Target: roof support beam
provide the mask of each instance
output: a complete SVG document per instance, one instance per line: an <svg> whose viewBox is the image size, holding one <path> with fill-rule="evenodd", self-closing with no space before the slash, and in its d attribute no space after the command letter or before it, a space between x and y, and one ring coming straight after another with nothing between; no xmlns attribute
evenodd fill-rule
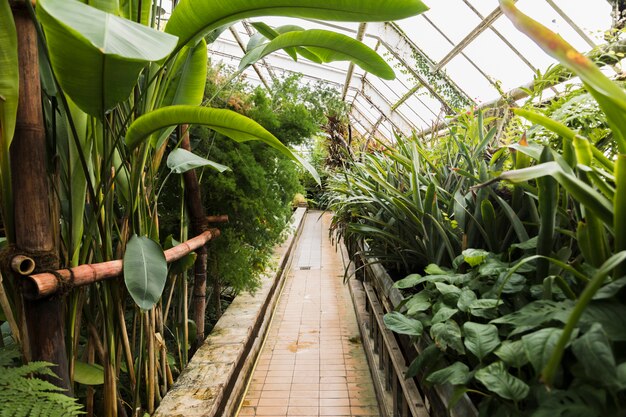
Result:
<svg viewBox="0 0 626 417"><path fill-rule="evenodd" d="M348 90L349 90L355 65L354 62L350 62L346 76L346 79L344 83L344 87L342 93L342 100L345 100ZM366 23L361 23L358 28L357 34L356 36L356 40L361 42L364 37L366 29Z"/></svg>
<svg viewBox="0 0 626 417"><path fill-rule="evenodd" d="M477 37L491 26L493 22L502 15L502 11L498 6L493 12L488 15L485 19L462 40L444 57L439 62L435 67L433 71L438 71L457 55Z"/></svg>
<svg viewBox="0 0 626 417"><path fill-rule="evenodd" d="M492 25L490 27L491 31L503 41L527 66L535 72L537 69L505 36ZM477 16L483 20L485 19L483 15L471 4L469 0L463 0L464 2Z"/></svg>
<svg viewBox="0 0 626 417"><path fill-rule="evenodd" d="M383 93L382 93L372 84L365 78L363 80L363 85L361 93L370 103L373 101L377 102L376 109L383 115L401 132L406 135L410 135L413 130L416 130L416 126L412 122L408 120L400 113L391 110L392 105L388 100ZM375 97L375 101L371 99Z"/></svg>
<svg viewBox="0 0 626 417"><path fill-rule="evenodd" d="M234 25L229 27L231 33L244 54L246 53L246 48ZM267 80L258 67L256 63L251 65L259 77L260 80L263 84L267 90L271 90L271 84ZM272 76L271 71L269 76ZM270 71L268 67L268 72Z"/></svg>
<svg viewBox="0 0 626 417"><path fill-rule="evenodd" d="M600 68L609 65L616 65L620 61L619 54L626 54L626 40L622 40L617 42L598 47L585 55ZM481 110L506 106L523 99L529 97L529 91L533 91L538 85L533 81L522 86L510 90L501 97L492 101L481 104L476 110ZM557 65L554 70L560 72L558 77L554 77L550 83L543 82L541 85L544 90L550 88L557 86L575 77L575 74L561 65ZM429 134L436 130L445 129L451 123L455 121L457 117L445 121L444 123L434 128L423 130L420 134L424 135ZM613 50L614 54L608 52Z"/></svg>
<svg viewBox="0 0 626 417"><path fill-rule="evenodd" d="M591 48L595 48L597 45L593 41L569 16L552 0L546 0L547 3L567 22L576 32L583 39L584 39Z"/></svg>

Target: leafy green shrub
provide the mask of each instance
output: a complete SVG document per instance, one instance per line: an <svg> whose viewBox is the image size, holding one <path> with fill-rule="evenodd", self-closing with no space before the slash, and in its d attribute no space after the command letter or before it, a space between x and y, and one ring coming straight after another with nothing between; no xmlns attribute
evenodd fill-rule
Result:
<svg viewBox="0 0 626 417"><path fill-rule="evenodd" d="M329 180L329 190L326 196L329 208L335 212L333 227L351 247L364 240L369 246L369 253L400 274L420 271L429 263L450 266L461 250L469 247L484 248L499 253L511 244L527 240L528 233L520 216L528 215L528 198L521 192L513 196L509 190L489 187L476 191L471 188L491 178L489 169L499 169L509 156L501 152L490 161L490 143L495 133L495 128L486 133L482 116L462 118L462 123L452 128L449 137L437 148L431 150L416 138L397 137L394 146L366 156L347 168L338 170Z"/></svg>

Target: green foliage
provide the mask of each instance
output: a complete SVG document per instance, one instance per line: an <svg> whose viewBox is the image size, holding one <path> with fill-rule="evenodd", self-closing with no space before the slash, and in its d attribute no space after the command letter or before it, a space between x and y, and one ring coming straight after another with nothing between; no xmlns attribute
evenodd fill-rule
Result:
<svg viewBox="0 0 626 417"><path fill-rule="evenodd" d="M530 204L535 203L522 193L518 198L511 198L509 190L492 187L474 191L473 187L489 179L489 170L501 169L507 158L505 153L499 152L489 161L489 154L496 151L489 147L496 129L487 130L482 115L464 117L459 124L452 127L450 133L436 148L430 148L417 138L397 138L394 146L372 154L363 155L362 159L332 175L326 197L329 208L335 212L333 226L350 247L363 240L369 245L368 253L382 261L385 265L401 274L420 271L430 263L450 267L459 253L468 247L501 252L510 245L527 240L529 236L523 223ZM476 260L480 259L480 252L476 252Z"/></svg>
<svg viewBox="0 0 626 417"><path fill-rule="evenodd" d="M455 384L457 391L481 393L480 415L507 416L623 415L626 397L623 317L625 313L626 237L626 139L626 95L621 87L607 79L593 64L558 37L519 12L511 0L501 0L505 13L541 46L581 78L588 93L574 91L543 114L534 108L515 111L535 125L531 132L549 136L549 141L535 133L499 149L474 147L487 139L481 123L470 124L463 116L443 145L432 149L400 138L398 148L369 156L337 176L331 193L338 215L337 226L345 238L369 244L369 252L385 262L402 256L407 276L394 285L403 290L405 299L390 316L388 327L402 335L421 326L421 337L434 342L426 353L411 364L408 372L432 384ZM574 110L589 100L596 101L588 109ZM468 133L463 142L457 139L461 127ZM473 236L468 230L468 224L478 230ZM506 225L506 234L500 235L501 225ZM411 147L417 150L411 153L401 150Z"/></svg>
<svg viewBox="0 0 626 417"><path fill-rule="evenodd" d="M0 401L2 405L0 409L0 417L31 417L35 416L48 417L60 417L77 416L85 414L77 400L66 395L57 387L51 383L33 375L46 376L49 380L57 377L50 368L52 364L41 362L34 362L24 365L17 365L16 360L19 356L18 352L10 348L0 348Z"/></svg>

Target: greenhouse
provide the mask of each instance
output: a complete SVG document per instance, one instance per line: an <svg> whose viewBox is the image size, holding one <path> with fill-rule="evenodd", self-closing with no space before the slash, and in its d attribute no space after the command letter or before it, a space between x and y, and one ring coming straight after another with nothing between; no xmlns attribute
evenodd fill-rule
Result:
<svg viewBox="0 0 626 417"><path fill-rule="evenodd" d="M618 0L150 0L0 0L0 416L181 417L367 417L626 417L626 74L621 65L626 53L626 2Z"/></svg>

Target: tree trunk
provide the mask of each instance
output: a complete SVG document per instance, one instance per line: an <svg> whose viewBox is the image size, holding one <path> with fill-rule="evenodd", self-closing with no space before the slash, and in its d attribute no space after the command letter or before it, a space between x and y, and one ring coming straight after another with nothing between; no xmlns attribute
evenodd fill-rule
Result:
<svg viewBox="0 0 626 417"><path fill-rule="evenodd" d="M36 29L24 5L12 2L12 6L18 37L18 46L20 77L20 91L15 138L10 149L14 208L15 215L16 249L29 255L34 259L38 270L55 270L59 268L58 253L54 240L47 173L46 140L41 101L41 89L40 85ZM52 383L65 389L71 394L71 389L66 352L62 311L63 298L59 296L36 301L23 300L32 360L47 361L56 365L53 369L60 379L49 379Z"/></svg>
<svg viewBox="0 0 626 417"><path fill-rule="evenodd" d="M193 314L193 318L197 327L197 333L196 340L191 349L195 351L204 339L206 302L207 257L207 250L205 245L196 250L197 258L194 267L194 282L192 294ZM184 173L183 176L185 187L185 200L187 209L190 219L190 231L193 236L198 235L208 229L208 220L202 202L201 192L197 176L195 170L191 170ZM183 134L183 138L180 147L188 151L191 151L190 139L188 129L188 125L183 125L179 128Z"/></svg>

